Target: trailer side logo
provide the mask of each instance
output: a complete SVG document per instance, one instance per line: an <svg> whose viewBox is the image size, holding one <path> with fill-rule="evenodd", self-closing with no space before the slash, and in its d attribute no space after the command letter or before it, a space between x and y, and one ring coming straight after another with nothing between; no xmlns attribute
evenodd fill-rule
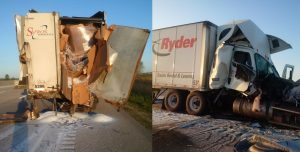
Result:
<svg viewBox="0 0 300 152"><path fill-rule="evenodd" d="M170 54L174 49L179 48L192 48L196 42L197 38L184 38L184 36L181 36L179 40L172 40L169 38L163 38L160 44L160 42L161 39L154 41L153 40L152 49L153 53L159 56L166 56L170 55ZM167 50L167 53L165 53L159 52L155 49L160 45L160 50Z"/></svg>
<svg viewBox="0 0 300 152"><path fill-rule="evenodd" d="M26 33L27 31L26 36L32 37L32 39L37 39L37 37L42 36L51 36L55 35L53 33L49 33L48 25L42 25L37 28L33 27L28 27L26 31Z"/></svg>

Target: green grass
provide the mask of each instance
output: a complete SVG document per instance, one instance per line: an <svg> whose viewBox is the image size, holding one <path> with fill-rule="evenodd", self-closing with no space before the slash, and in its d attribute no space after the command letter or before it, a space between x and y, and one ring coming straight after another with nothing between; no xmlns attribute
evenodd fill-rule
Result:
<svg viewBox="0 0 300 152"><path fill-rule="evenodd" d="M152 78L151 73L147 73L149 74L141 74L137 76L137 78L134 83L128 102L124 107L127 112L135 119L144 126L148 129L152 129L152 95L151 97L152 89Z"/></svg>

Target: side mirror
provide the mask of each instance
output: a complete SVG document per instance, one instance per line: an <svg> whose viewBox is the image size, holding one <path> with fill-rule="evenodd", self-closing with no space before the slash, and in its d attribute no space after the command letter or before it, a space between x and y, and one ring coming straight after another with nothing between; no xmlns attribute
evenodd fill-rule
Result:
<svg viewBox="0 0 300 152"><path fill-rule="evenodd" d="M294 66L292 65L286 64L283 71L282 76L282 78L287 79L287 71L289 71L289 75L288 80L292 80L293 76Z"/></svg>

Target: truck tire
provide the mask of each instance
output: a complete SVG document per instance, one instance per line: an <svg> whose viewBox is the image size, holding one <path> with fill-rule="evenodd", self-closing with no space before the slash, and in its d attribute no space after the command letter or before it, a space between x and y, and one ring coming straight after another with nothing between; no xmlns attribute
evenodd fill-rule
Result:
<svg viewBox="0 0 300 152"><path fill-rule="evenodd" d="M165 108L169 111L174 112L180 111L183 107L184 99L184 94L178 90L170 90L165 98L164 103Z"/></svg>
<svg viewBox="0 0 300 152"><path fill-rule="evenodd" d="M186 102L186 110L188 114L195 115L203 115L206 111L207 106L207 102L205 98L202 93L198 92L191 92L188 96Z"/></svg>

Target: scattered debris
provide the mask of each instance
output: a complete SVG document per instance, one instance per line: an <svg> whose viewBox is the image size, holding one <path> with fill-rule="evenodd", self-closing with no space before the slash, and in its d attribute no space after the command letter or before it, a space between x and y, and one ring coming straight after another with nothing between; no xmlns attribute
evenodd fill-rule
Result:
<svg viewBox="0 0 300 152"><path fill-rule="evenodd" d="M186 114L169 112L158 108L154 105L152 110L153 114L153 151L225 151L233 151L237 149L237 145L242 145L243 148L248 147L247 151L251 146L258 148L260 145L253 146L254 145L247 140L253 139L254 135L256 140L260 137L272 141L272 144L282 148L289 149L283 143L296 145L298 140L300 139L300 134L299 130L287 129L282 129L266 124L263 125L259 122L254 122L225 119L219 119L208 116L194 116ZM297 146L294 146L292 151L296 151ZM239 147L239 152L244 150Z"/></svg>

